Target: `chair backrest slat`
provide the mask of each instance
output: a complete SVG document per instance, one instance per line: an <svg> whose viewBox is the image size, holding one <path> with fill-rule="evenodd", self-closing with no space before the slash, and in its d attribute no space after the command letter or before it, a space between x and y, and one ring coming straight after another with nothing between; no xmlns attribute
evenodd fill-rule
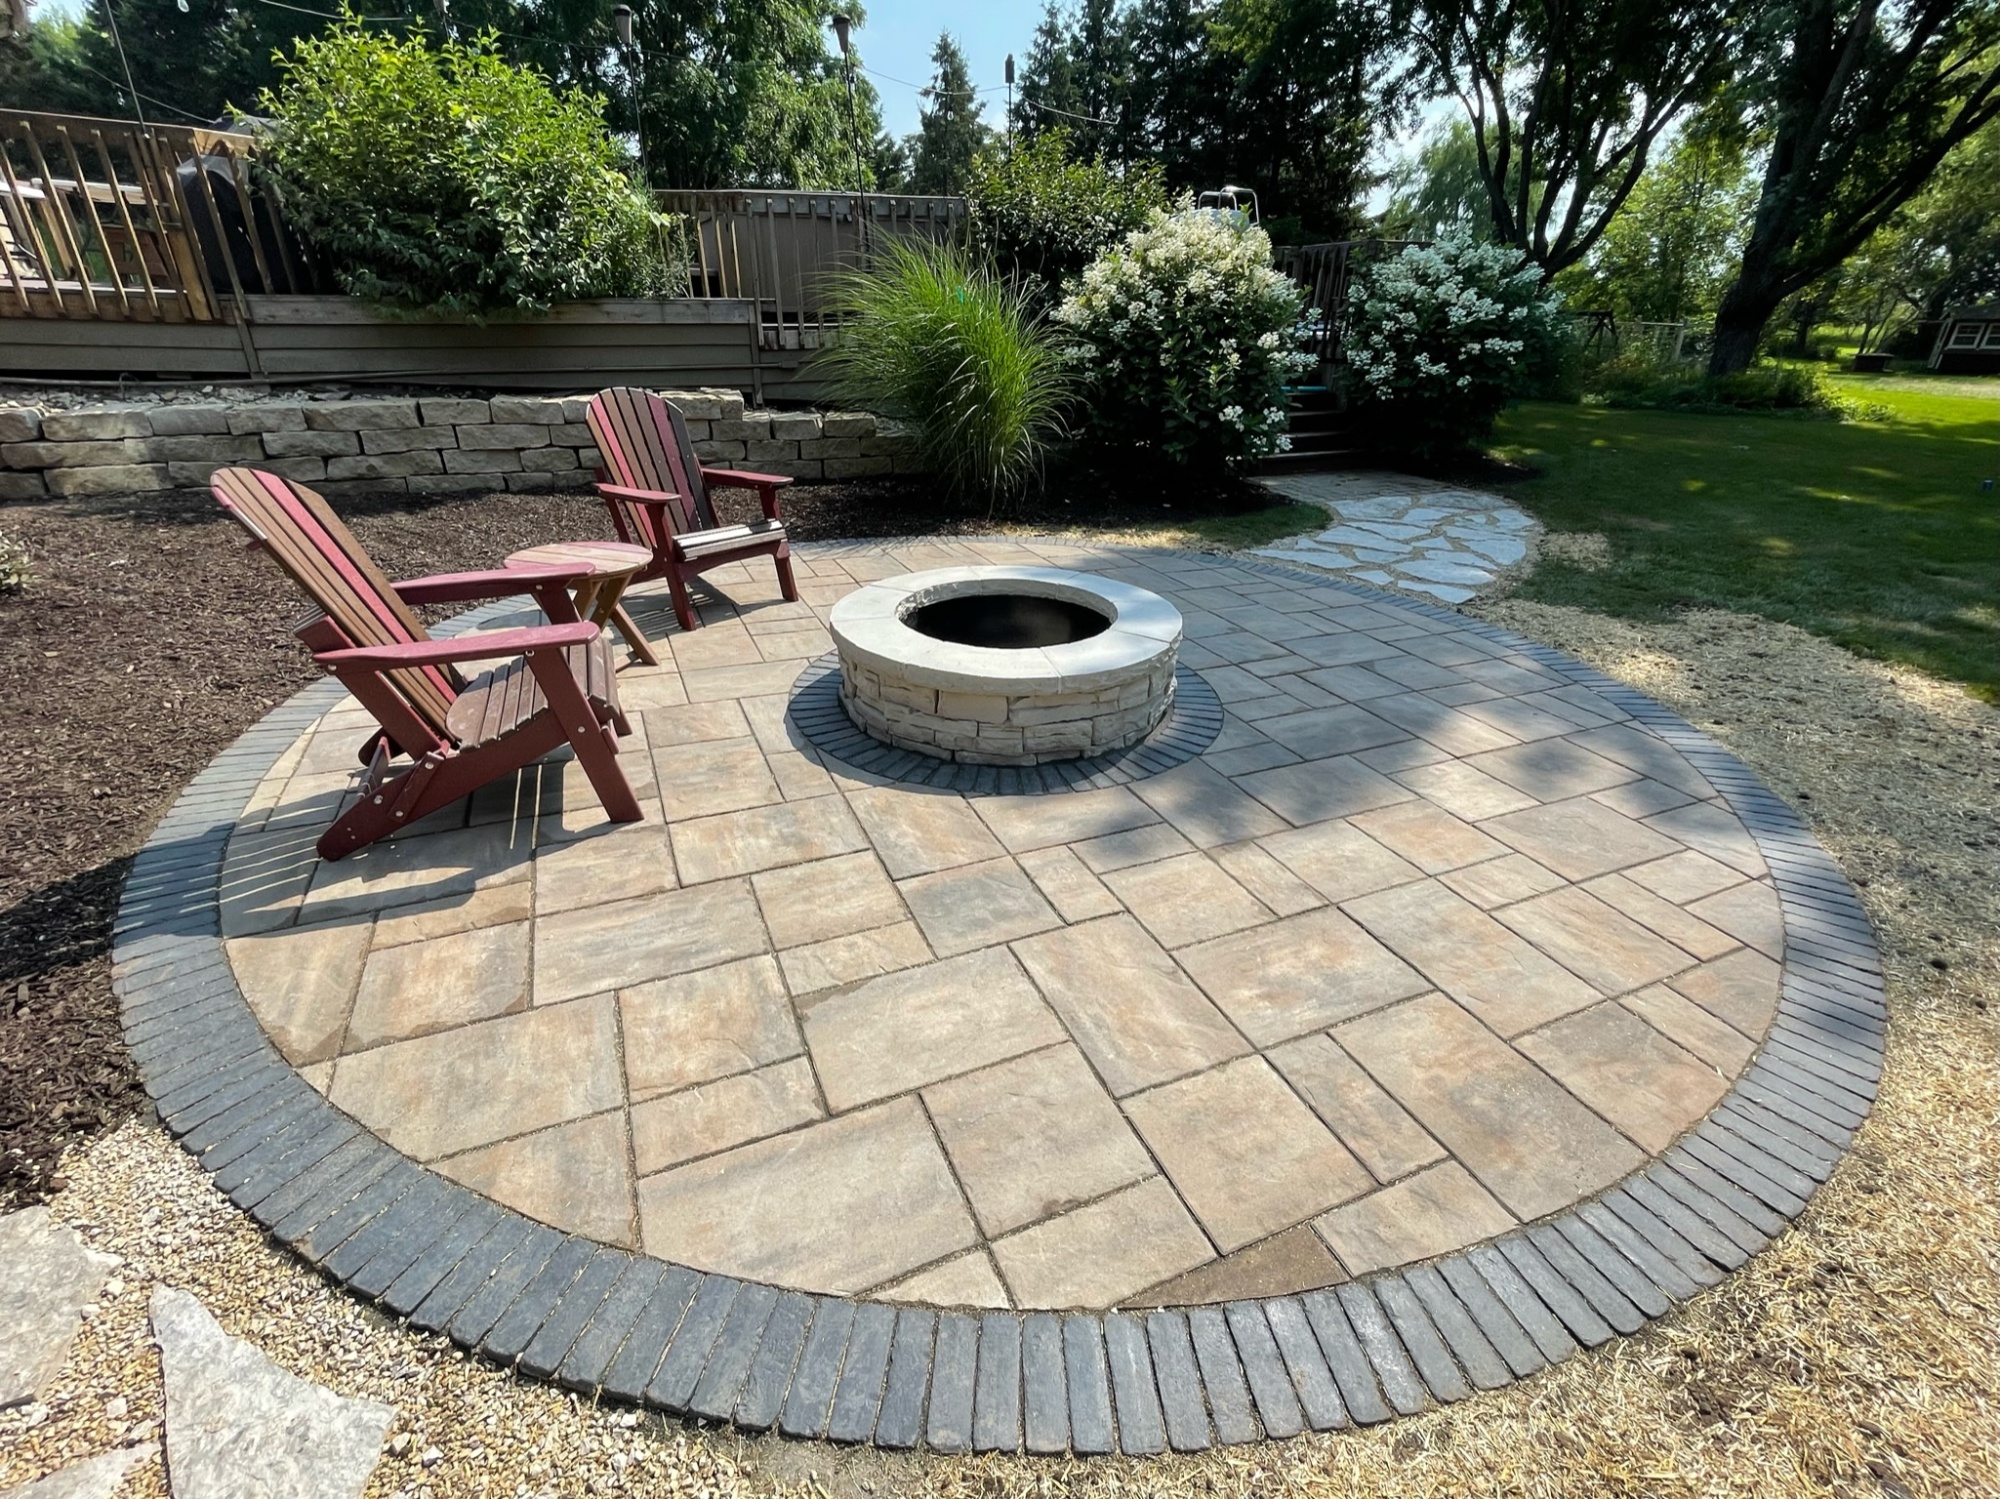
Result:
<svg viewBox="0 0 2000 1499"><path fill-rule="evenodd" d="M639 388L617 387L602 391L589 403L588 420L612 481L625 487L678 494L682 500L671 507L677 533L712 528L718 523L682 413L657 395ZM627 539L661 550L667 539L651 535L650 522L638 507L621 507L640 512L625 521L635 532Z"/></svg>
<svg viewBox="0 0 2000 1499"><path fill-rule="evenodd" d="M252 469L230 468L215 472L211 487L218 501L245 525L345 637L357 646L409 643L431 638L376 564L317 493L274 475ZM433 666L392 670L386 674L417 715L442 739L446 734L445 717L459 690L456 676Z"/></svg>

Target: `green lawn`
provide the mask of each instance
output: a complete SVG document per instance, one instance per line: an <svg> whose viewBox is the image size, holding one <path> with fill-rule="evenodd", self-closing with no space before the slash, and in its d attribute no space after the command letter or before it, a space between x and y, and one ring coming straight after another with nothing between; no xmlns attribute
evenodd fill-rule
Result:
<svg viewBox="0 0 2000 1499"><path fill-rule="evenodd" d="M1891 410L1888 420L1846 423L1761 416L1720 416L1527 403L1504 414L1495 439L1499 452L1540 470L1538 476L1504 488L1553 532L1603 532L1615 560L1595 573L1563 562L1545 561L1521 590L1524 597L1642 619L1689 607L1723 607L1797 625L1862 653L1908 663L1966 685L1986 701L2000 701L2000 495L1980 485L2000 473L2000 382L1843 376L1836 382L1844 395Z"/></svg>

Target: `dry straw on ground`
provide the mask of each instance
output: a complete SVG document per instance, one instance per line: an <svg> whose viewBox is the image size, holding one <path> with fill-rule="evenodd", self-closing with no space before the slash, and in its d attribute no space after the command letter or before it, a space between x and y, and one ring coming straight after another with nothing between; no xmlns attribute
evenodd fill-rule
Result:
<svg viewBox="0 0 2000 1499"><path fill-rule="evenodd" d="M374 1495L729 1495L753 1493L1424 1496L1937 1496L1998 1495L1994 1004L2000 1003L2000 898L1992 874L2000 817L2000 714L1915 673L1863 662L1795 630L1719 613L1643 627L1511 600L1483 607L1494 620L1565 649L1656 695L1731 746L1798 808L1860 886L1889 961L1892 1016L1887 1070L1876 1116L1798 1226L1743 1271L1654 1328L1508 1390L1389 1427L1148 1463L914 1459L734 1437L599 1409L471 1362L368 1311L265 1242L157 1129L131 1124L74 1159L54 1211L127 1261L45 1410L0 1413L0 1490L122 1441L157 1439L161 1395L143 1307L155 1278L195 1291L225 1325L297 1373L399 1406L390 1452L370 1485ZM157 1461L133 1474L127 1495L164 1494Z"/></svg>

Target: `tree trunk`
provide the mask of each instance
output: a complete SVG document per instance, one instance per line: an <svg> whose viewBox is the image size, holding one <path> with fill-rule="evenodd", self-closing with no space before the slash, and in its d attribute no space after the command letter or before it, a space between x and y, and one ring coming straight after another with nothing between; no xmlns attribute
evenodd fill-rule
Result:
<svg viewBox="0 0 2000 1499"><path fill-rule="evenodd" d="M1746 286L1746 278L1740 278L1725 297L1717 313L1708 372L1711 376L1728 375L1747 368L1755 361L1763 332L1782 299L1767 288Z"/></svg>

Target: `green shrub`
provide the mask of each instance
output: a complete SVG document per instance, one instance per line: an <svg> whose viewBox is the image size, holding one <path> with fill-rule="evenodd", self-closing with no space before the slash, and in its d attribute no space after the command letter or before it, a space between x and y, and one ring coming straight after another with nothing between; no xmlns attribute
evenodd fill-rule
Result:
<svg viewBox="0 0 2000 1499"><path fill-rule="evenodd" d="M842 317L841 337L819 357L836 393L844 401L912 424L926 468L955 494L985 497L991 509L1037 482L1048 447L1060 436L1068 383L1049 331L1022 288L1002 281L954 247L891 239L874 269L843 273L832 280L832 304Z"/></svg>
<svg viewBox="0 0 2000 1499"><path fill-rule="evenodd" d="M21 591L33 580L27 544L4 532L0 532L0 595Z"/></svg>
<svg viewBox="0 0 2000 1499"><path fill-rule="evenodd" d="M1289 447L1286 381L1313 363L1294 346L1302 293L1288 278L1272 269L1269 241L1262 230L1213 211L1187 210L1173 214L1156 211L1147 227L1133 232L1086 270L1054 316L1071 336L1069 354L1083 389L1089 435L1102 450L1195 473L1216 474Z"/></svg>
<svg viewBox="0 0 2000 1499"><path fill-rule="evenodd" d="M264 93L261 107L279 122L268 158L298 227L329 261L341 286L352 295L444 313L478 314L505 307L539 311L569 298L657 294L669 284L661 220L620 171L622 155L601 121L602 101L586 94L557 94L539 74L507 65L490 42L432 44L419 31L399 39L350 16L317 38L300 38L277 91Z"/></svg>
<svg viewBox="0 0 2000 1499"><path fill-rule="evenodd" d="M1079 273L1125 234L1144 225L1153 211L1167 207L1170 200L1158 167L1143 163L1119 170L1071 156L1069 132L1056 128L1006 154L986 153L976 159L967 195L970 238L975 253L990 258L1003 275L1040 283L1053 297L1065 279Z"/></svg>
<svg viewBox="0 0 2000 1499"><path fill-rule="evenodd" d="M1702 412L1763 412L1838 418L1852 414L1811 366L1787 364L1758 365L1721 377L1709 377L1693 365L1664 365L1630 354L1601 362L1589 375L1589 390L1607 405L1626 408L1680 410Z"/></svg>
<svg viewBox="0 0 2000 1499"><path fill-rule="evenodd" d="M1413 246L1368 267L1354 282L1343 348L1351 373L1351 399L1364 431L1381 447L1427 458L1451 456L1487 436L1506 401L1544 382L1560 361L1559 301L1517 251L1449 235L1431 247Z"/></svg>

